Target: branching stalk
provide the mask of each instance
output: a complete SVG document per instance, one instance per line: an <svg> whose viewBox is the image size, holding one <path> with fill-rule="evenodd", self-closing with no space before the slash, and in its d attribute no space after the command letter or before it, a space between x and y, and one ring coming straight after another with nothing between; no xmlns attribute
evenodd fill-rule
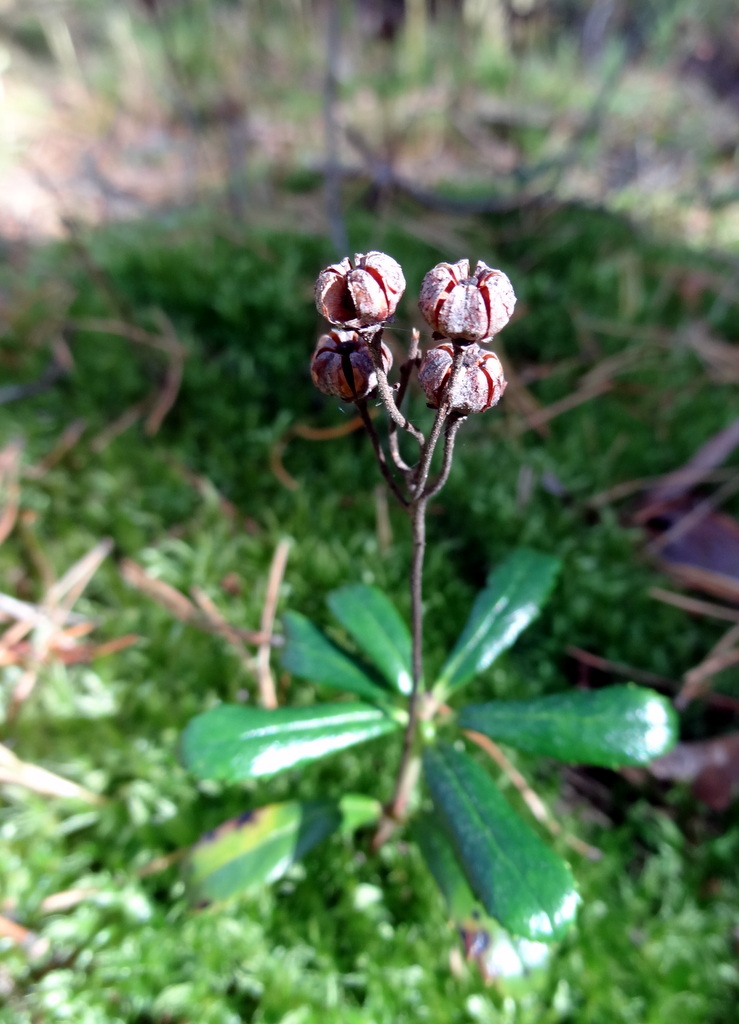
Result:
<svg viewBox="0 0 739 1024"><path fill-rule="evenodd" d="M377 392L390 418L397 426L411 434L422 447L425 441L423 433L411 423L401 412L396 403L393 389L389 384L383 363L381 349L382 327L367 339L378 379Z"/></svg>
<svg viewBox="0 0 739 1024"><path fill-rule="evenodd" d="M456 416L448 418L445 431L445 441L442 466L439 474L435 481L428 484L423 493L426 500L435 497L447 482L451 468L453 457L455 439L459 429L466 420L467 416Z"/></svg>
<svg viewBox="0 0 739 1024"><path fill-rule="evenodd" d="M382 474L389 488L401 505L408 506L408 500L402 493L393 475L382 448L379 437L368 411L366 400L362 399L355 402L359 414L372 443L375 454Z"/></svg>
<svg viewBox="0 0 739 1024"><path fill-rule="evenodd" d="M424 688L423 643L423 577L428 502L441 491L450 474L457 432L469 413L484 411L497 403L506 386L498 355L482 348L511 318L516 297L506 275L479 260L472 275L468 259L438 264L423 278L418 305L436 340L446 340L422 354L419 331L413 329L407 357L399 368L399 382L394 388L388 381L389 354L382 341L384 327L392 320L406 285L401 266L389 255L375 250L345 258L321 271L316 282L316 306L334 328L321 337L310 367L315 385L326 394L353 399L369 437L385 483L409 516L413 544L410 574L412 645L412 683L400 762L392 798L386 806L373 841L377 849L406 818L419 773L424 738L419 724L439 709L433 695ZM427 437L401 410L414 372L436 414ZM382 442L368 411L367 398L376 394L387 413L387 435ZM410 435L419 447L415 462L400 453L400 430ZM444 440L440 470L432 477L434 454L443 434Z"/></svg>
<svg viewBox="0 0 739 1024"><path fill-rule="evenodd" d="M404 735L402 752L394 793L374 840L375 847L382 844L397 824L403 820L420 771L419 712L423 688L423 571L426 542L426 515L428 499L442 488L450 473L455 437L464 417L451 417L451 395L463 366L464 349L456 347L450 375L428 438L412 425L400 411L383 373L379 330L371 340L370 345L379 383L378 394L390 417L389 432L391 452L397 467L399 460L397 445L397 426L413 434L421 447L417 464L402 470L410 491L410 499L405 501L411 524L413 550L410 575L412 651L412 690L409 698L408 721ZM428 488L427 483L434 452L446 424L444 458L439 476ZM401 369L401 387L398 392L399 402L404 395L412 368L418 361L418 333L414 332L411 356ZM393 479L379 444L379 440L365 408L357 403L361 415L369 421L368 430L385 478Z"/></svg>

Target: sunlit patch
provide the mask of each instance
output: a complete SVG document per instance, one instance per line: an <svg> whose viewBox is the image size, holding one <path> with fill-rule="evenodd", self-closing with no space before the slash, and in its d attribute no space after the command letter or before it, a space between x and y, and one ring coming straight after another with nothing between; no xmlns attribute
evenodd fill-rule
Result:
<svg viewBox="0 0 739 1024"><path fill-rule="evenodd" d="M648 700L641 710L640 715L647 727L643 740L644 753L650 758L654 758L662 754L671 742L673 733L669 707L662 700Z"/></svg>
<svg viewBox="0 0 739 1024"><path fill-rule="evenodd" d="M290 768L304 761L319 758L330 752L337 751L358 742L372 738L384 731L384 722L378 722L376 731L369 728L359 735L355 732L348 732L342 735L332 735L329 744L325 736L309 738L299 742L293 741L288 744L276 743L259 752L252 758L250 772L252 777L273 774Z"/></svg>
<svg viewBox="0 0 739 1024"><path fill-rule="evenodd" d="M552 920L546 912L539 911L532 915L528 922L528 931L531 936L552 938L554 933Z"/></svg>
<svg viewBox="0 0 739 1024"><path fill-rule="evenodd" d="M404 671L399 673L397 680L398 688L402 694L407 695L412 692L412 678L410 674Z"/></svg>
<svg viewBox="0 0 739 1024"><path fill-rule="evenodd" d="M266 885L281 878L292 865L294 861L292 853L284 856L276 862L266 875L264 881Z"/></svg>
<svg viewBox="0 0 739 1024"><path fill-rule="evenodd" d="M551 939L573 920L580 898L575 890L571 889L564 896L559 905L551 914L540 911L532 915L528 923L529 935L533 938Z"/></svg>
<svg viewBox="0 0 739 1024"><path fill-rule="evenodd" d="M559 907L554 913L552 917L556 931L573 920L580 901L580 895L572 888L564 897Z"/></svg>
<svg viewBox="0 0 739 1024"><path fill-rule="evenodd" d="M495 645L491 645L489 649L479 661L478 666L479 671L486 669L498 656L501 651L512 645L518 636L538 614L539 609L537 605L532 603L516 607L507 613L505 606L509 603L508 598L504 598L496 604L491 613L491 617L500 618L503 628ZM485 629L489 629L489 624L485 622Z"/></svg>

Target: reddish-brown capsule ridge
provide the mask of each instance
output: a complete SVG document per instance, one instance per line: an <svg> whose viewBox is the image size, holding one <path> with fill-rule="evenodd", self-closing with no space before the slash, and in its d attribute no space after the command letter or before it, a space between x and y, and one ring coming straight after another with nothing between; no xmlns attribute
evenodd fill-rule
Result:
<svg viewBox="0 0 739 1024"><path fill-rule="evenodd" d="M333 324L356 328L366 327L382 323L392 316L405 289L405 280L400 265L387 254L375 251L364 254L356 254L353 268L348 258L323 270L317 279L315 292L318 311Z"/></svg>
<svg viewBox="0 0 739 1024"><path fill-rule="evenodd" d="M497 404L504 392L506 384L501 363L495 353L483 350L473 342L465 350L462 369L455 385L451 403L452 410L465 415L486 410ZM418 379L432 408L439 408L452 370L454 346L448 342L426 351L419 370Z"/></svg>
<svg viewBox="0 0 739 1024"><path fill-rule="evenodd" d="M489 268L484 262L478 261L474 274L470 277L469 260L463 259L454 264L440 263L427 273L422 283L419 307L424 317L435 332L444 337L450 338L458 344L484 343L501 330L511 318L516 300L510 280L502 271Z"/></svg>
<svg viewBox="0 0 739 1024"><path fill-rule="evenodd" d="M316 387L325 394L336 396L346 401L355 401L366 397L377 387L377 375L367 343L356 331L334 329L319 338L311 363L311 376ZM392 356L388 347L382 343L383 366L386 372L392 367Z"/></svg>

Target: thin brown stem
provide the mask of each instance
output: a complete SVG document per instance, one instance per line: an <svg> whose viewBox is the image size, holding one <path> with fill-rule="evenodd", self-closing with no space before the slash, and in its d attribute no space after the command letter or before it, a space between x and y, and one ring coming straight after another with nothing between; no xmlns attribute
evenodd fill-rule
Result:
<svg viewBox="0 0 739 1024"><path fill-rule="evenodd" d="M398 407L402 404L412 373L413 369L418 367L421 361L420 346L420 333L414 328L412 332L412 337L407 360L400 366L400 378L397 390L396 401Z"/></svg>
<svg viewBox="0 0 739 1024"><path fill-rule="evenodd" d="M394 400L397 407L401 406L414 368L418 368L421 360L420 349L420 333L414 328L412 332L412 338L407 360L400 366L400 379ZM392 419L388 426L388 438L391 457L397 468L405 474L410 474L411 468L402 457L399 449L398 424Z"/></svg>
<svg viewBox="0 0 739 1024"><path fill-rule="evenodd" d="M379 437L368 411L366 399L361 399L354 402L364 425L366 431L369 436L382 474L389 488L401 505L408 506L408 500L402 493L393 475L382 448Z"/></svg>
<svg viewBox="0 0 739 1024"><path fill-rule="evenodd" d="M426 543L425 517L426 513L426 498L420 497L411 502L410 512L413 539L413 551L410 576L411 598L412 656L412 689L409 701L408 721L404 737L400 766L394 794L390 807L390 817L396 821L403 819L419 771L419 755L417 749L417 729L419 717L419 703L423 672L423 613L422 590L423 566Z"/></svg>
<svg viewBox="0 0 739 1024"><path fill-rule="evenodd" d="M413 470L405 461L400 454L397 430L394 423L390 423L388 430L388 439L390 455L395 466L405 475L410 474Z"/></svg>
<svg viewBox="0 0 739 1024"><path fill-rule="evenodd" d="M453 458L454 446L457 432L466 419L465 415L454 418L450 418L447 422L445 433L445 441L442 466L438 477L427 486L424 492L424 498L431 499L437 495L447 482L451 468Z"/></svg>
<svg viewBox="0 0 739 1024"><path fill-rule="evenodd" d="M433 456L435 449L445 423L450 413L452 397L455 385L463 367L464 349L460 347L455 346L452 369L433 424L432 429L426 442L422 449L418 464L415 470L412 484L414 493L418 496L422 495L427 482Z"/></svg>
<svg viewBox="0 0 739 1024"><path fill-rule="evenodd" d="M410 579L412 613L411 617L413 638L412 661L413 686L411 702L413 711L414 699L420 687L423 673L422 647L423 633L423 617L422 594L423 567L426 543L426 499L422 497L413 502L411 510L411 520L413 540L413 549Z"/></svg>
<svg viewBox="0 0 739 1024"><path fill-rule="evenodd" d="M423 570L426 542L426 514L429 497L426 488L434 451L446 423L447 425L444 458L439 478L431 485L430 492L436 495L446 481L450 470L455 435L464 417L455 417L449 421L454 386L463 367L464 349L455 347L452 370L429 436L423 441L419 461L409 475L411 494L408 510L412 528L413 548L410 577L412 644L412 670L413 680L400 764L393 797L379 826L374 841L375 848L382 844L398 823L404 820L420 769L420 742L418 728L421 712L423 669ZM414 359L418 338L414 336ZM379 361L379 353L375 358L375 366Z"/></svg>
<svg viewBox="0 0 739 1024"><path fill-rule="evenodd" d="M381 326L373 334L368 336L368 344L378 379L377 391L380 398L387 411L392 423L411 434L422 447L425 440L424 436L402 413L397 406L393 389L389 384L383 363L381 346L383 330Z"/></svg>

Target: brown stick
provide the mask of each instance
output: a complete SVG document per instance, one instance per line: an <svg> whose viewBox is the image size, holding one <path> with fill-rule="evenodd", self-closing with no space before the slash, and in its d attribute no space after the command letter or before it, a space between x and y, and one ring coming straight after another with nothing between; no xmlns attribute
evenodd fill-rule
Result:
<svg viewBox="0 0 739 1024"><path fill-rule="evenodd" d="M719 488L711 495L696 505L669 528L655 538L649 545L649 549L656 554L661 551L669 544L677 540L696 527L698 523L708 515L725 500L739 490L739 474L737 474Z"/></svg>
<svg viewBox="0 0 739 1024"><path fill-rule="evenodd" d="M87 421L78 418L65 428L51 450L35 465L27 467L24 474L27 478L35 480L43 477L47 472L61 461L78 443L87 427Z"/></svg>
<svg viewBox="0 0 739 1024"><path fill-rule="evenodd" d="M213 631L222 636L235 648L245 669L250 672L253 670L253 659L247 650L239 633L228 621L208 595L200 587L191 587L191 593L199 609L212 625Z"/></svg>
<svg viewBox="0 0 739 1024"><path fill-rule="evenodd" d="M2 544L12 531L15 525L20 505L20 487L18 481L22 443L18 440L13 440L0 453L0 483L5 483L6 497L5 506L0 514L0 544Z"/></svg>
<svg viewBox="0 0 739 1024"><path fill-rule="evenodd" d="M704 615L731 622L739 622L739 609L734 608L699 599L694 598L658 587L651 587L647 594L654 599L674 606L693 614Z"/></svg>
<svg viewBox="0 0 739 1024"><path fill-rule="evenodd" d="M99 433L90 443L91 450L97 453L102 452L110 443L136 423L144 414L150 403L150 396L148 396L127 409Z"/></svg>
<svg viewBox="0 0 739 1024"><path fill-rule="evenodd" d="M43 956L48 952L50 944L48 939L40 937L34 932L20 925L3 915L0 915L0 936L9 939L18 945L25 948L32 959L37 959Z"/></svg>
<svg viewBox="0 0 739 1024"><path fill-rule="evenodd" d="M471 730L464 730L464 735L488 754L501 769L518 791L532 814L554 836L561 836L569 846L583 856L593 861L601 860L602 855L601 850L570 834L564 833L562 827L516 767L509 760L497 744L486 736Z"/></svg>
<svg viewBox="0 0 739 1024"><path fill-rule="evenodd" d="M259 692L262 706L266 708L277 708L277 699L275 685L270 666L271 640L280 587L286 568L290 545L289 540L283 539L277 544L270 567L264 604L260 624L260 629L264 640L260 645L256 654Z"/></svg>
<svg viewBox="0 0 739 1024"><path fill-rule="evenodd" d="M739 648L733 647L739 640L739 622L729 629L712 649L707 657L684 675L684 683L674 701L676 709L684 710L693 699L706 693L711 687L711 680L714 675L726 668L739 662Z"/></svg>
<svg viewBox="0 0 739 1024"><path fill-rule="evenodd" d="M612 381L601 381L576 391L560 400L527 415L524 422L517 425L513 425L510 431L511 436L517 437L531 429L536 429L551 421L551 420L604 393L612 387Z"/></svg>
<svg viewBox="0 0 739 1024"><path fill-rule="evenodd" d="M94 805L100 805L106 802L104 798L79 785L34 764L20 760L9 748L0 743L0 783L18 785L40 794L64 798L75 798Z"/></svg>

